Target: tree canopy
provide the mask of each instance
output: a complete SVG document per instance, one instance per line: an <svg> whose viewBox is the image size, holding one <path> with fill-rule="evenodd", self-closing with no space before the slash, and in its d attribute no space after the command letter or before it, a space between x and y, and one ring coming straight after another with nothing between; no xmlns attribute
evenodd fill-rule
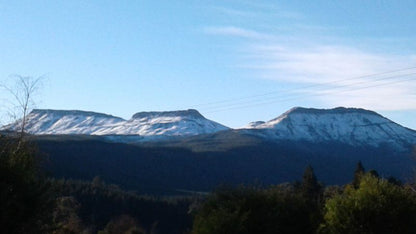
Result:
<svg viewBox="0 0 416 234"><path fill-rule="evenodd" d="M387 180L378 178L369 173L362 177L358 188L356 189L352 186L348 186L343 194L338 195L327 201L325 208L324 223L321 228L322 233L414 233L416 229L416 196L408 189L388 182Z"/></svg>

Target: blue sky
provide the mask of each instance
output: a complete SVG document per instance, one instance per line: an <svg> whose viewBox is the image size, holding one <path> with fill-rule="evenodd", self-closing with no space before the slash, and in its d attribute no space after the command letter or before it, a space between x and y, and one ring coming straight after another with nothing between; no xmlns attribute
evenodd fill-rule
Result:
<svg viewBox="0 0 416 234"><path fill-rule="evenodd" d="M294 106L322 108L331 108L339 106L358 107L374 110L403 125L416 129L416 28L416 1L175 1L0 1L0 82L11 83L13 74L28 76L44 76L42 88L36 100L38 108L87 110L106 113L128 118L136 112L155 110L197 109L208 118L232 127L240 127L251 121L272 119ZM7 96L2 92L0 97L3 101Z"/></svg>

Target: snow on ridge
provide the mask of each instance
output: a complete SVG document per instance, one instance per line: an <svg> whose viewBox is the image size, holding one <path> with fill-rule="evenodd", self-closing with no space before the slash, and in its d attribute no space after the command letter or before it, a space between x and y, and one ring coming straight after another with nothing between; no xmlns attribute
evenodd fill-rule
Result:
<svg viewBox="0 0 416 234"><path fill-rule="evenodd" d="M116 118L121 120L125 120L121 118L107 114L90 111L76 110L64 110L44 109L34 109L29 113L32 114L43 114L62 115L71 115L88 116L107 117L112 118Z"/></svg>
<svg viewBox="0 0 416 234"><path fill-rule="evenodd" d="M279 124L280 122L284 121L288 121L288 119L296 119L300 116L303 117L304 126L306 122L311 123L325 123L325 121L334 122L340 122L345 121L348 119L355 120L355 127L360 126L367 126L373 124L385 124L392 123L397 124L392 121L373 111L363 109L359 108L351 108L339 107L331 109L319 109L311 108L295 107L275 118L262 124L258 124L253 127L256 128L272 128ZM333 117L327 120L328 116L332 116ZM262 121L258 121L255 123L259 123ZM303 123L297 123L301 125ZM250 128L249 126L244 128Z"/></svg>
<svg viewBox="0 0 416 234"><path fill-rule="evenodd" d="M139 112L133 115L132 119L146 118L163 117L183 117L200 118L205 119L205 117L200 114L197 110L193 109L188 109L188 110L168 111L159 111L143 112Z"/></svg>
<svg viewBox="0 0 416 234"><path fill-rule="evenodd" d="M314 114L341 114L352 113L371 114L380 116L382 116L377 113L373 111L360 108L353 108L339 107L328 109L307 108L306 108L304 107L296 107L292 108L288 111L282 115L294 113Z"/></svg>
<svg viewBox="0 0 416 234"><path fill-rule="evenodd" d="M354 145L362 145L366 144L375 145L386 143L399 145L416 144L416 131L401 126L375 112L363 109L338 107L333 109L319 109L295 107L276 118L266 122L261 121L253 122L241 129L235 131L250 134L273 140L303 140L315 142L330 141L338 141ZM212 133L231 129L223 125L207 119L196 110L140 112L134 114L132 118L127 120L110 115L86 111L46 110L35 109L29 114L26 129L28 133L40 135L45 134L55 134L59 135L70 134L79 134L111 136L112 139L120 139L124 136L135 136L130 139L160 139L164 137L189 136ZM5 129L17 130L18 124L7 125Z"/></svg>
<svg viewBox="0 0 416 234"><path fill-rule="evenodd" d="M72 110L52 110L48 109L44 110L40 109L35 109L27 115L26 132L34 134L90 134L99 127L111 125L125 121L124 119L110 115L99 113L86 111ZM18 123L10 126L11 129L18 127Z"/></svg>
<svg viewBox="0 0 416 234"><path fill-rule="evenodd" d="M133 118L123 123L112 129L104 129L96 134L102 135L117 134L124 134L128 135L133 134L137 134L145 136L156 135L179 136L185 136L212 133L229 129L229 128L205 118L197 112L196 113L186 114L186 111L179 111L175 112L141 112L133 116ZM174 113L180 113L177 115Z"/></svg>
<svg viewBox="0 0 416 234"><path fill-rule="evenodd" d="M354 145L370 144L371 145L378 145L385 142L399 145L412 144L416 144L416 131L406 128L382 116L375 112L363 109L338 107L333 109L317 109L296 107L288 111L276 118L262 124L245 126L245 130L260 130L262 136L272 139L280 139L303 140L316 142L323 141L339 141Z"/></svg>
<svg viewBox="0 0 416 234"><path fill-rule="evenodd" d="M163 112L140 112L134 115L132 119L126 120L110 115L93 112L73 110L50 110L34 109L27 117L26 132L37 135L52 134L64 135L69 134L104 135L135 135L150 136L154 135L177 136L183 136L217 132L218 131L229 129L229 128L205 118L196 110L175 111ZM5 127L14 130L18 128L19 124L15 123Z"/></svg>

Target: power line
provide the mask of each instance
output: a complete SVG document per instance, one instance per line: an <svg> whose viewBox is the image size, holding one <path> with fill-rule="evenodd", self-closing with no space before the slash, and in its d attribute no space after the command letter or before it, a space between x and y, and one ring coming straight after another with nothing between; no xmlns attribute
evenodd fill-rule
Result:
<svg viewBox="0 0 416 234"><path fill-rule="evenodd" d="M368 81L364 81L358 82L351 84L346 84L341 86L328 88L323 89L323 91L327 90L334 91L345 88L358 86L364 84L376 82L393 79L394 78L404 77L414 75L416 74L416 72L405 74L400 75L396 75L375 79ZM239 106L250 103L254 103L255 106L259 103L264 103L265 99L262 100L256 100L242 101L235 103L226 104L213 107L203 108L201 109L209 111L208 112L208 113L215 112L216 109L233 108L231 107ZM279 98L286 97L287 100L288 95L282 95L282 94L276 97L267 98L267 99L272 100L281 99ZM291 98L289 94L289 100L300 98L303 98L297 96L301 95L305 95L304 93L302 94L297 94L295 93ZM388 83L400 83L401 81L396 81ZM404 80L406 81L414 79L413 78L409 79ZM359 89L361 88L357 88L355 89Z"/></svg>
<svg viewBox="0 0 416 234"><path fill-rule="evenodd" d="M304 97L291 98L278 100L274 101L259 103L248 105L240 106L232 108L228 108L220 109L212 111L204 112L207 113L214 113L231 110L248 108L251 107L255 106L271 104L281 102L299 99L306 98L306 96L302 96ZM347 90L332 92L333 93L344 93L344 92L360 90L370 88L382 86L392 84L405 82L407 81L416 80L416 76L408 79L391 82L380 84L362 87L355 88L352 90ZM313 96L322 96L327 95L332 93L315 93L317 94L312 94L308 95L308 97Z"/></svg>
<svg viewBox="0 0 416 234"><path fill-rule="evenodd" d="M307 96L290 98L272 101L248 105L238 106L236 107L219 109L211 111L205 112L206 113L214 113L226 111L230 110L241 109L258 106L271 104L288 101L299 99L303 99L312 96L323 96L327 95L331 93L318 93L316 94L311 94ZM356 88L353 90L345 90L341 91L333 92L332 93L345 93L346 92L359 90L376 87L396 83L400 83L412 80L416 80L416 78L413 78L409 79L393 82L369 86L364 87Z"/></svg>
<svg viewBox="0 0 416 234"><path fill-rule="evenodd" d="M316 84L308 85L282 91L277 91L269 92L261 94L247 96L229 99L212 102L205 103L189 106L192 108L198 107L199 108L205 106L215 105L225 103L233 102L246 99L262 97L270 95L280 94L285 93L289 93L297 90L301 90L311 88L328 85L335 84L342 82L359 79L377 76L405 71L416 69L416 66L412 67L410 67L399 69L387 71L379 73L372 74L361 76L344 79L343 79L332 81Z"/></svg>

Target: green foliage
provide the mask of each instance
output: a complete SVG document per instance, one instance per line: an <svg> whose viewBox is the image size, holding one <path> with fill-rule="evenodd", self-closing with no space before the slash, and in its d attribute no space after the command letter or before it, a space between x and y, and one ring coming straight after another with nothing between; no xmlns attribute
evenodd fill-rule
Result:
<svg viewBox="0 0 416 234"><path fill-rule="evenodd" d="M343 193L343 188L337 185L331 185L333 186L328 186L324 188L323 195L322 194L323 198L322 199L324 203L328 200L332 198L337 195L339 195Z"/></svg>
<svg viewBox="0 0 416 234"><path fill-rule="evenodd" d="M115 185L105 183L99 176L90 181L58 180L44 180L40 175L34 155L34 148L25 142L0 136L0 225L3 233L95 233L99 230L104 233L185 233L192 226L193 234L277 233L413 233L416 228L416 194L394 178L380 179L374 170L364 175L364 168L358 163L352 184L344 187L332 186L325 188L319 183L312 168L308 166L304 173L302 182L295 184L283 184L269 188L247 187L220 189L209 196L204 203L200 204L200 198L158 198L138 195L132 192L127 192ZM195 214L193 227L191 213Z"/></svg>
<svg viewBox="0 0 416 234"><path fill-rule="evenodd" d="M36 165L33 148L25 142L19 141L13 138L5 137L0 137L0 202L1 206L0 213L0 225L4 233L43 233L53 229L52 216L52 212L54 205L54 195L49 183L41 178L38 172Z"/></svg>
<svg viewBox="0 0 416 234"><path fill-rule="evenodd" d="M115 219L114 219L107 224L104 230L98 232L98 234L111 234L115 233L126 234L146 234L146 231L140 227L135 219L127 215L123 215L119 217Z"/></svg>
<svg viewBox="0 0 416 234"><path fill-rule="evenodd" d="M358 190L351 186L347 186L343 194L338 195L327 201L325 208L324 223L321 227L321 233L393 233L414 233L416 229L416 200L415 195L405 188L397 186L383 179L380 179L369 173L362 177Z"/></svg>
<svg viewBox="0 0 416 234"><path fill-rule="evenodd" d="M197 234L228 233L226 234L239 233L243 234L254 233L313 233L316 227L316 225L311 218L316 212L304 198L301 194L295 192L295 188L290 188L276 187L268 189L263 189L244 187L233 189L225 189L219 190L209 197L195 217L192 233Z"/></svg>
<svg viewBox="0 0 416 234"><path fill-rule="evenodd" d="M184 197L160 198L142 195L122 190L120 187L112 184L107 184L98 177L94 177L93 181L59 180L51 180L59 195L66 199L66 203L73 202L74 210L68 210L65 206L62 213L72 214L73 218L69 220L60 217L60 227L67 227L72 230L80 227L85 230L89 230L94 233L101 229L103 233L114 233L115 228L123 228L127 234L145 230L151 233L153 231L159 233L182 233L191 227L192 219L191 215L188 213L190 205L198 198ZM83 222L77 223L77 217Z"/></svg>
<svg viewBox="0 0 416 234"><path fill-rule="evenodd" d="M82 220L78 217L78 213L80 205L74 197L69 196L67 197L61 197L57 198L56 206L53 215L54 222L56 225L56 229L53 234L71 234L82 233L85 229L82 224Z"/></svg>

